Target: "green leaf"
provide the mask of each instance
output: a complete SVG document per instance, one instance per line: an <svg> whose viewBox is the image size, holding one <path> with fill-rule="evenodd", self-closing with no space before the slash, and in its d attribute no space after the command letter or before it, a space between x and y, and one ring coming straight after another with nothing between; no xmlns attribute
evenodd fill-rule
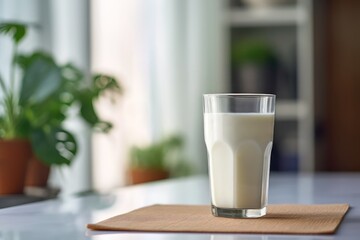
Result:
<svg viewBox="0 0 360 240"><path fill-rule="evenodd" d="M105 91L111 91L120 93L123 91L122 90L115 78L107 75L99 74L97 74L93 76L93 89L95 97L97 97L103 93Z"/></svg>
<svg viewBox="0 0 360 240"><path fill-rule="evenodd" d="M165 149L172 149L181 148L183 145L183 141L184 141L182 137L178 135L173 135L163 140L162 143Z"/></svg>
<svg viewBox="0 0 360 240"><path fill-rule="evenodd" d="M80 110L80 114L83 119L93 128L102 132L106 133L110 131L113 125L109 122L100 120L95 110L93 103L93 94L90 90L86 89L78 93L79 94Z"/></svg>
<svg viewBox="0 0 360 240"><path fill-rule="evenodd" d="M164 152L162 146L155 144L151 145L143 148L135 147L132 148L130 153L131 155L131 163L132 167L146 168L155 169L164 169L164 160L165 162L164 156L165 158Z"/></svg>
<svg viewBox="0 0 360 240"><path fill-rule="evenodd" d="M24 116L24 110L20 115L17 122L16 126L16 130L18 137L24 138L28 138L29 135L31 131L32 127L30 122L29 119Z"/></svg>
<svg viewBox="0 0 360 240"><path fill-rule="evenodd" d="M17 65L25 71L36 59L45 59L46 61L53 62L53 60L51 56L46 53L39 51L37 51L29 55L21 54L16 55L14 60Z"/></svg>
<svg viewBox="0 0 360 240"><path fill-rule="evenodd" d="M31 105L27 105L23 107L26 117L31 123L34 128L38 128L45 125L49 125L54 127L56 126L60 126L66 118L66 113L68 106L60 101L56 96L54 96L40 103Z"/></svg>
<svg viewBox="0 0 360 240"><path fill-rule="evenodd" d="M80 113L84 120L90 124L93 127L100 121L95 111L92 100L93 98L92 92L87 90L88 91L83 90L85 91L79 92L80 109Z"/></svg>
<svg viewBox="0 0 360 240"><path fill-rule="evenodd" d="M104 121L100 121L95 125L95 129L96 129L102 132L107 133L111 130L113 126L110 122Z"/></svg>
<svg viewBox="0 0 360 240"><path fill-rule="evenodd" d="M39 56L32 61L25 70L21 88L20 97L20 104L24 106L24 103L29 102L36 103L44 100L51 95L56 92L62 83L61 71L59 67L50 59L43 56Z"/></svg>
<svg viewBox="0 0 360 240"><path fill-rule="evenodd" d="M61 128L53 128L46 131L44 128L35 130L31 135L32 148L33 148L37 157L45 163L49 165L53 164L60 165L65 164L70 165L75 156L77 152L77 145L74 136L69 132Z"/></svg>
<svg viewBox="0 0 360 240"><path fill-rule="evenodd" d="M61 70L63 78L65 78L69 83L74 84L79 84L79 83L83 78L84 76L82 72L76 67L72 64L69 63L62 66L61 65Z"/></svg>
<svg viewBox="0 0 360 240"><path fill-rule="evenodd" d="M180 162L185 160L184 159L181 152L183 144L183 138L179 135L174 135L154 143L150 145L143 147L132 147L130 152L131 162L132 167L164 169L170 169L173 167L177 167L182 168L182 174L186 172L185 165L180 165L179 161Z"/></svg>
<svg viewBox="0 0 360 240"><path fill-rule="evenodd" d="M22 39L23 39L26 34L26 32L27 30L25 25L17 23L12 23L8 22L10 23L4 23L0 24L0 33L2 33L6 35L10 35L10 36L17 45Z"/></svg>
<svg viewBox="0 0 360 240"><path fill-rule="evenodd" d="M238 64L246 64L251 63L260 65L275 61L275 56L273 50L271 46L261 40L257 39L241 39L243 40L236 41L233 45L231 51L231 55L233 63Z"/></svg>

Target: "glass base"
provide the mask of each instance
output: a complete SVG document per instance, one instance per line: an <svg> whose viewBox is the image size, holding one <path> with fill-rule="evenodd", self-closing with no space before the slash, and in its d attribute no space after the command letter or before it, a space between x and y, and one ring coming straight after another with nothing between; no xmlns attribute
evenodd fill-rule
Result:
<svg viewBox="0 0 360 240"><path fill-rule="evenodd" d="M266 215L266 207L265 207L261 209L240 209L220 208L213 205L212 206L212 213L213 215L218 217L235 218L257 218Z"/></svg>

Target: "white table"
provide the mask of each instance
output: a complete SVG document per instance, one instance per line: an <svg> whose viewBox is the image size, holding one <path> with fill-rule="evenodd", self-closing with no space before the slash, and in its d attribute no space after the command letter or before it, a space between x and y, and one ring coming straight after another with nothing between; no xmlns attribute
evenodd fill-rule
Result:
<svg viewBox="0 0 360 240"><path fill-rule="evenodd" d="M52 200L3 209L0 210L0 240L20 240L24 239L31 240L53 240L92 239L96 240L111 239L119 240L124 239L205 239L213 240L222 239L262 239L356 239L360 239L360 174L320 174L315 175L271 174L269 199L269 203L348 203L352 206L335 235L311 235L306 236L294 235L216 234L181 234L159 233L131 233L109 232L95 232L86 229L85 224L92 223L144 206L157 203L170 204L209 204L209 188L206 176L199 176L163 181L118 189L108 194L87 196L58 200Z"/></svg>

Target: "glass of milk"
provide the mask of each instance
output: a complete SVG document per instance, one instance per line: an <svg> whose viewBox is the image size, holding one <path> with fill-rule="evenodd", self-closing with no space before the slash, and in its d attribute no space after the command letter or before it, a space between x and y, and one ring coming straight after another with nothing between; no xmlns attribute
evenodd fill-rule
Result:
<svg viewBox="0 0 360 240"><path fill-rule="evenodd" d="M273 141L274 118L275 112L275 95L267 94L204 94L204 131L205 139L208 155L209 173L211 189L212 205L212 212L215 216L235 218L247 218L260 217L266 214L266 208L268 200L268 190L270 159Z"/></svg>

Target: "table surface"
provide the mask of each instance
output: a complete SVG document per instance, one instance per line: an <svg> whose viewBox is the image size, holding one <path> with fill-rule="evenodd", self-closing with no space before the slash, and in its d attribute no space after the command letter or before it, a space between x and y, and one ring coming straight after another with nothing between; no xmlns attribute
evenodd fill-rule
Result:
<svg viewBox="0 0 360 240"><path fill-rule="evenodd" d="M98 232L86 229L86 224L97 222L116 215L124 213L137 208L153 204L209 204L210 195L209 190L209 184L206 176L196 176L162 181L117 189L108 194L94 195L53 200L2 209L0 211L0 239L13 240L32 239L36 240L49 239L53 240L62 239L92 239L96 240L111 239L119 240L124 239L207 239L215 240L222 239L240 240L245 239L356 239L360 239L360 174L356 173L319 173L315 174L271 174L270 180L269 203L301 203L306 204L319 203L349 203L351 207L335 235L280 235L240 234L204 234L144 233Z"/></svg>

